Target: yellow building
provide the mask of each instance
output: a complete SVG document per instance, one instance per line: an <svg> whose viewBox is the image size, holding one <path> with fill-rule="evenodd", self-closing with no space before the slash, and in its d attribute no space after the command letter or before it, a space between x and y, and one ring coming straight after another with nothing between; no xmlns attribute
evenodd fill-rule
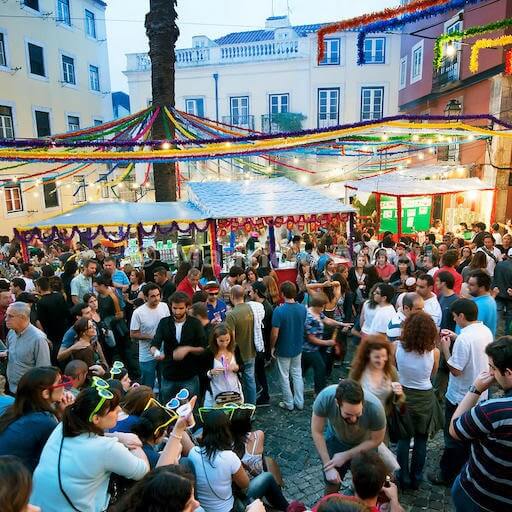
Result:
<svg viewBox="0 0 512 512"><path fill-rule="evenodd" d="M112 110L105 16L106 3L100 0L11 0L0 2L0 138L31 138L71 131L103 123L112 119ZM108 188L93 185L101 175L109 173L107 167L93 164L71 177L55 180L57 171L29 181L26 177L56 168L57 164L35 164L16 167L0 161L0 180L8 185L0 188L0 234L11 235L13 227L33 222L50 215L54 215L82 202L108 196Z"/></svg>

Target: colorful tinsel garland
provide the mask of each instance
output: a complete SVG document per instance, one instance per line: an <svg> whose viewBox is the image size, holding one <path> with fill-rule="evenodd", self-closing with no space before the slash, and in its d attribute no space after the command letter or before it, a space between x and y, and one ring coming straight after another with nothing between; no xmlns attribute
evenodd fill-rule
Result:
<svg viewBox="0 0 512 512"><path fill-rule="evenodd" d="M318 64L322 61L325 55L325 48L324 43L326 35L342 31L361 27L377 21L386 20L406 14L423 10L433 6L445 4L452 0L416 0L405 5L395 8L387 8L381 11L363 15L324 26L317 31L317 44Z"/></svg>
<svg viewBox="0 0 512 512"><path fill-rule="evenodd" d="M381 32L385 32L402 27L410 23L414 23L421 20L440 15L450 11L464 8L465 6L475 4L485 0L451 0L450 2L428 8L420 11L407 14L397 18L375 22L364 27L358 34L357 44L358 62L359 66L365 64L364 43L366 36L371 33Z"/></svg>
<svg viewBox="0 0 512 512"><path fill-rule="evenodd" d="M502 36L497 38L491 39L480 39L476 41L473 45L471 49L469 69L473 73L477 73L479 66L479 53L481 49L497 47L501 47L512 44L512 36Z"/></svg>
<svg viewBox="0 0 512 512"><path fill-rule="evenodd" d="M434 66L437 68L441 68L443 61L443 48L444 46L453 42L460 41L481 34L497 31L512 26L512 18L506 18L506 19L491 23L486 25L471 27L461 32L454 32L441 35L436 41L434 45Z"/></svg>

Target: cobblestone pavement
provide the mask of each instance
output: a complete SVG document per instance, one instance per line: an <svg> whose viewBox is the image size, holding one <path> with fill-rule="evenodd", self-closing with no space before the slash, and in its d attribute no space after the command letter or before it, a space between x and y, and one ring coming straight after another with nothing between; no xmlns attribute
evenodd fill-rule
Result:
<svg viewBox="0 0 512 512"><path fill-rule="evenodd" d="M323 494L323 482L320 461L315 449L310 432L310 422L313 399L312 383L306 382L305 406L303 411L284 411L277 406L280 399L275 368L271 368L268 374L268 378L271 390L271 407L258 407L255 425L266 433L266 453L277 461L281 469L285 485L284 491L287 498L303 501L307 506L312 506ZM444 487L432 486L428 481L422 483L418 491L406 491L400 494L400 502L407 512L432 511L450 512L454 510L451 503L450 490ZM425 476L429 470L437 468L443 445L442 433L440 433L429 443ZM329 383L334 385L345 372L335 367ZM350 472L342 485L342 492L351 489Z"/></svg>

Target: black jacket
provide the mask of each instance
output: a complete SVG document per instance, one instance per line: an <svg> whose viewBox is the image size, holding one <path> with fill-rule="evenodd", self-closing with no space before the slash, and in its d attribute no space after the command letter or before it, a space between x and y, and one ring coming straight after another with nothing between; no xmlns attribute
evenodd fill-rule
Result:
<svg viewBox="0 0 512 512"><path fill-rule="evenodd" d="M154 337L151 346L160 349L163 343L165 357L162 363L162 374L165 379L173 381L187 380L192 378L201 374L201 355L189 354L182 360L174 361L173 357L173 353L175 349L181 346L202 347L206 347L206 340L204 328L199 320L188 315L182 328L181 337L179 344L176 338L176 332L174 318L170 317L163 318L159 323Z"/></svg>

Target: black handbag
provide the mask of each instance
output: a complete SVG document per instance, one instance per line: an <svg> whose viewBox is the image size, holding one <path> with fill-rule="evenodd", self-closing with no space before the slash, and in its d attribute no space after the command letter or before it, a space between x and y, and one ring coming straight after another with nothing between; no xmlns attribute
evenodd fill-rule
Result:
<svg viewBox="0 0 512 512"><path fill-rule="evenodd" d="M390 414L387 419L388 431L390 442L395 443L403 439L408 439L414 436L414 426L408 410L406 402L397 402L393 404Z"/></svg>

